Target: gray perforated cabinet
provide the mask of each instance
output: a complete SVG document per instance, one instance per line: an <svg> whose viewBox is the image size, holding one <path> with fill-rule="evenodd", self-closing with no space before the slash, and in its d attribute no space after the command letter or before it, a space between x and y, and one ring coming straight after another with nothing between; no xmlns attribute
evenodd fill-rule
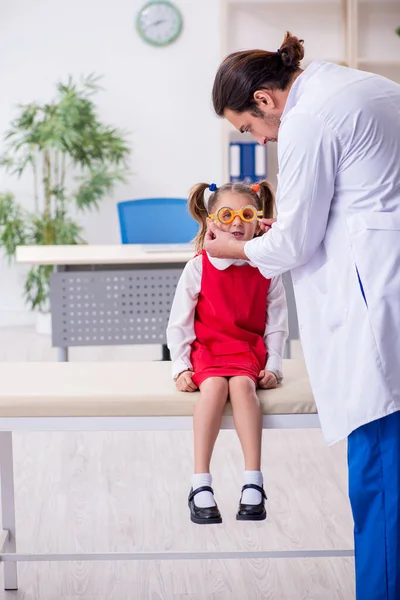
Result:
<svg viewBox="0 0 400 600"><path fill-rule="evenodd" d="M131 268L119 265L58 268L51 278L50 287L52 314L52 345L62 349L74 346L153 344L165 344L167 323L175 289L184 265L167 265L152 267L148 265L135 265ZM60 358L66 360L66 356L61 351Z"/></svg>

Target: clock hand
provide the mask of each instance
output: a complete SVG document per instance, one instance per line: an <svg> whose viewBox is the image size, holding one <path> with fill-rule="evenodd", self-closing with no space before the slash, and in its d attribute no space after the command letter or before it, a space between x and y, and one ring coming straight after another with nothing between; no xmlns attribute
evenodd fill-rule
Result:
<svg viewBox="0 0 400 600"><path fill-rule="evenodd" d="M159 19L161 20L158 20L154 22L149 24L148 27L158 26L166 21L163 19Z"/></svg>

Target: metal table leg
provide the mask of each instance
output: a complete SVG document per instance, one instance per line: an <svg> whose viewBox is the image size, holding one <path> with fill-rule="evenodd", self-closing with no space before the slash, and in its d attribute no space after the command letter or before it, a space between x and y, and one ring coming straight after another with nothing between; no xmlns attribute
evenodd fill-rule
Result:
<svg viewBox="0 0 400 600"><path fill-rule="evenodd" d="M1 501L2 529L8 532L8 537L4 545L4 550L9 553L16 553L16 547L15 507L14 494L13 459L12 436L12 432L0 432L0 466L1 488ZM4 590L18 590L17 567L17 562L8 562L4 564Z"/></svg>
<svg viewBox="0 0 400 600"><path fill-rule="evenodd" d="M68 350L70 350L66 347L59 347L58 350L58 361L61 362L68 362L69 358L68 357Z"/></svg>
<svg viewBox="0 0 400 600"><path fill-rule="evenodd" d="M170 361L171 359L170 352L167 346L166 344L162 345L162 361Z"/></svg>

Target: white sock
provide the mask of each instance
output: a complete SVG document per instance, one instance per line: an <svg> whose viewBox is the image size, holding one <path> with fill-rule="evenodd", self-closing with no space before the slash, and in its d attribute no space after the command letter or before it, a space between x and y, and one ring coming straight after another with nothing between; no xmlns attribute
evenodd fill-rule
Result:
<svg viewBox="0 0 400 600"><path fill-rule="evenodd" d="M244 490L242 497L242 503L245 504L256 505L261 503L262 499L262 494L257 490L251 488ZM255 484L262 487L263 483L263 476L261 471L250 471L244 470L244 484Z"/></svg>
<svg viewBox="0 0 400 600"><path fill-rule="evenodd" d="M208 491L203 491L195 495L194 500L195 505L200 508L205 508L212 507L216 505L213 494ZM192 480L192 486L193 490L197 489L204 486L211 486L212 482L212 477L210 473L203 473L201 474L194 474Z"/></svg>

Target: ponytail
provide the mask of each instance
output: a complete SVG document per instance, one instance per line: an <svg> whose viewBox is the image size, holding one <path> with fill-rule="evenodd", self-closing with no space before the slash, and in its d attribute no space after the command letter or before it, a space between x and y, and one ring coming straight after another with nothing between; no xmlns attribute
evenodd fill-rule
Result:
<svg viewBox="0 0 400 600"><path fill-rule="evenodd" d="M275 196L273 188L267 180L259 182L260 189L259 190L259 196L261 204L261 209L263 212L263 217L268 219L273 218L274 214L275 202Z"/></svg>
<svg viewBox="0 0 400 600"><path fill-rule="evenodd" d="M188 203L189 214L199 223L200 227L198 232L194 240L196 252L199 252L203 249L205 236L207 231L207 224L208 210L205 203L204 191L209 188L209 184L205 183L201 183L194 185L189 194Z"/></svg>

